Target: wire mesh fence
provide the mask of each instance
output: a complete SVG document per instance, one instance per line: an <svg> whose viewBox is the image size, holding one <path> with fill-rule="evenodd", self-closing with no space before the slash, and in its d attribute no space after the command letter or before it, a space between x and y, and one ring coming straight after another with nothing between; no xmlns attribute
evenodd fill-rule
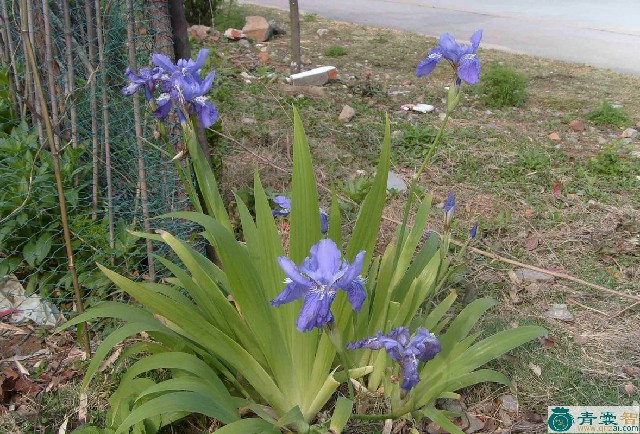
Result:
<svg viewBox="0 0 640 434"><path fill-rule="evenodd" d="M58 191L53 169L53 154L57 154L69 221L75 267L86 306L108 297L113 288L95 264L102 263L134 279L154 280L158 271L152 255L161 247L133 235L129 231L150 231L152 217L171 211L188 208L187 199L171 161L176 139L170 137L168 146L155 139L154 121L145 108L143 99L137 102L121 93L126 81L124 73L128 65L147 66L153 51L172 55L171 29L166 0L54 0L0 0L1 27L0 110L0 287L0 312L21 303L25 307L33 294L65 313L74 310L73 281L65 248ZM53 131L56 151L52 154L47 143L44 115L39 105L35 74L40 76ZM181 222L163 222L163 228L184 236L193 229ZM24 40L27 36L33 45L38 68L34 72L27 61ZM136 104L140 104L140 129L136 130ZM42 306L17 308L27 314ZM20 31L24 19L26 31Z"/></svg>

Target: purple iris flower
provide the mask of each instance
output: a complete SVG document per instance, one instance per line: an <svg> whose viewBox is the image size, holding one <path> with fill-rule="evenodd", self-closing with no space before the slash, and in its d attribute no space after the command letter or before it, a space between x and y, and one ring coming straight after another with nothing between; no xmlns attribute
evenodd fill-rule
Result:
<svg viewBox="0 0 640 434"><path fill-rule="evenodd" d="M418 371L418 365L420 361L426 362L434 358L442 349L441 345L437 338L425 328L418 328L414 336L411 338L408 327L399 327L392 330L385 335L378 331L377 336L367 338L360 341L353 342L348 344L346 348L353 349L357 349L366 348L374 350L379 350L384 348L392 359L399 363L402 369L403 381L401 386L405 391L409 391L419 383L420 379Z"/></svg>
<svg viewBox="0 0 640 434"><path fill-rule="evenodd" d="M157 53L152 55L152 61L155 65L163 70L168 74L172 74L179 72L186 76L194 79L197 81L201 81L200 72L205 63L209 53L209 49L201 49L199 52L195 61L191 59L179 59L175 65L170 58L162 54Z"/></svg>
<svg viewBox="0 0 640 434"><path fill-rule="evenodd" d="M479 223L477 222L476 222L469 232L469 235L471 239L476 239L478 227L479 227Z"/></svg>
<svg viewBox="0 0 640 434"><path fill-rule="evenodd" d="M328 224L329 224L328 220L329 216L328 215L324 210L320 209L319 213L320 213L321 228L321 232L325 235L328 231Z"/></svg>
<svg viewBox="0 0 640 434"><path fill-rule="evenodd" d="M448 197L444 205L445 219L445 225L450 225L456 206L455 201L455 197L453 192L451 192Z"/></svg>
<svg viewBox="0 0 640 434"><path fill-rule="evenodd" d="M218 112L216 107L208 101L207 94L211 88L215 75L214 71L210 72L204 79L197 79L178 70L172 74L164 89L169 91L162 93L156 100L157 108L153 114L160 120L164 119L169 113L174 104L177 106L180 121L184 123L187 114L195 114L200 124L206 129L218 120Z"/></svg>
<svg viewBox="0 0 640 434"><path fill-rule="evenodd" d="M280 195L273 198L273 202L281 208L272 210L272 214L275 216L280 216L285 217L290 214L291 206L291 202L289 198L285 196Z"/></svg>
<svg viewBox="0 0 640 434"><path fill-rule="evenodd" d="M162 71L159 67L149 68L141 68L137 75L130 67L127 67L125 74L129 80L129 84L124 88L122 89L122 93L127 96L131 96L142 87L145 91L145 97L148 102L153 98L153 92L163 76Z"/></svg>
<svg viewBox="0 0 640 434"><path fill-rule="evenodd" d="M281 208L272 210L272 215L277 216L286 217L290 214L291 210L291 201L288 197L280 195L273 198L274 203ZM320 209L319 213L321 224L321 230L324 235L328 232L328 214L324 210Z"/></svg>
<svg viewBox="0 0 640 434"><path fill-rule="evenodd" d="M479 81L481 66L480 60L476 54L479 45L482 38L482 28L473 34L470 39L471 45L458 44L452 35L446 33L440 36L439 43L437 47L430 50L426 58L420 62L416 68L416 76L421 77L429 74L434 70L436 66L443 58L448 60L456 72L457 76L456 84L459 85L461 80L473 85Z"/></svg>
<svg viewBox="0 0 640 434"><path fill-rule="evenodd" d="M364 289L364 280L360 275L363 265L365 251L361 251L352 263L341 259L341 254L335 242L330 239L322 239L310 249L311 256L306 258L299 267L290 259L286 257L279 257L278 261L287 276L285 289L270 303L276 307L291 302L300 298L304 298L302 310L297 321L297 329L302 332L309 331L315 328L320 328L334 321L334 317L330 309L339 289L344 290L354 310L359 312L366 297L366 293Z"/></svg>

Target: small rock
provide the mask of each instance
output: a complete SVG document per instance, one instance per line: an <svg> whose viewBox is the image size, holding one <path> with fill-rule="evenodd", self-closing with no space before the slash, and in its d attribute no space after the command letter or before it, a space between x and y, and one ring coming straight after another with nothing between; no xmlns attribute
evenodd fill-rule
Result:
<svg viewBox="0 0 640 434"><path fill-rule="evenodd" d="M399 193L403 193L407 191L407 186L405 181L397 174L389 170L387 182L387 191L395 190Z"/></svg>
<svg viewBox="0 0 640 434"><path fill-rule="evenodd" d="M549 318L556 319L564 321L573 321L574 317L569 311L566 304L554 304L546 313L545 311L545 316Z"/></svg>
<svg viewBox="0 0 640 434"><path fill-rule="evenodd" d="M637 127L640 127L640 122L639 120L636 124Z"/></svg>
<svg viewBox="0 0 640 434"><path fill-rule="evenodd" d="M623 392L629 396L633 395L635 391L635 386L630 381L623 386Z"/></svg>
<svg viewBox="0 0 640 434"><path fill-rule="evenodd" d="M486 113L484 114L489 116L493 114L493 111L489 110L487 110L484 112Z"/></svg>
<svg viewBox="0 0 640 434"><path fill-rule="evenodd" d="M465 413L465 416L469 424L468 428L466 429L466 433L471 434L479 431L483 429L485 425L485 423L473 414L469 413Z"/></svg>
<svg viewBox="0 0 640 434"><path fill-rule="evenodd" d="M554 141L559 141L561 140L560 136L556 133L552 133L548 135L548 138Z"/></svg>
<svg viewBox="0 0 640 434"><path fill-rule="evenodd" d="M355 111L352 107L348 105L344 105L341 112L339 116L339 121L343 123L349 122L355 115Z"/></svg>
<svg viewBox="0 0 640 434"><path fill-rule="evenodd" d="M513 423L511 418L507 412L501 409L498 413L499 420L500 420L502 425L506 427L510 427Z"/></svg>
<svg viewBox="0 0 640 434"><path fill-rule="evenodd" d="M264 42L270 39L272 35L272 29L269 24L265 17L259 16L247 16L245 24L242 31L247 37L255 41Z"/></svg>
<svg viewBox="0 0 640 434"><path fill-rule="evenodd" d="M412 81L410 80L405 80L402 84L403 86L407 86L412 85Z"/></svg>
<svg viewBox="0 0 640 434"><path fill-rule="evenodd" d="M224 35L227 39L232 40L239 40L245 38L246 38L246 36L242 31L237 29L230 28L226 30L225 29Z"/></svg>
<svg viewBox="0 0 640 434"><path fill-rule="evenodd" d="M302 64L304 64L308 65L312 63L311 57L307 56L302 56L301 60Z"/></svg>
<svg viewBox="0 0 640 434"><path fill-rule="evenodd" d="M621 135L622 138L634 138L638 135L638 131L636 129L632 128L628 128L624 130Z"/></svg>
<svg viewBox="0 0 640 434"><path fill-rule="evenodd" d="M337 78L337 69L332 66L324 66L307 71L295 74L292 74L290 78L293 85L298 86L302 85L311 86L322 86L330 80Z"/></svg>
<svg viewBox="0 0 640 434"><path fill-rule="evenodd" d="M599 145L603 145L607 143L607 140L606 139L602 137L598 137L597 140L597 141Z"/></svg>
<svg viewBox="0 0 640 434"><path fill-rule="evenodd" d="M270 60L270 56L268 52L261 52L258 54L258 58L261 62L266 63Z"/></svg>
<svg viewBox="0 0 640 434"><path fill-rule="evenodd" d="M514 395L506 394L508 395L503 395L498 399L500 406L503 410L508 411L512 413L517 413L519 408L518 400Z"/></svg>
<svg viewBox="0 0 640 434"><path fill-rule="evenodd" d="M211 29L209 26L201 25L193 25L188 28L187 31L190 38L199 43L203 43L207 38Z"/></svg>
<svg viewBox="0 0 640 434"><path fill-rule="evenodd" d="M241 39L238 43L243 46L247 48L249 48L251 47L251 43L246 39Z"/></svg>
<svg viewBox="0 0 640 434"><path fill-rule="evenodd" d="M585 121L582 119L577 119L575 120L574 120L569 123L569 127L574 131L579 132L585 131L586 127L585 126Z"/></svg>
<svg viewBox="0 0 640 434"><path fill-rule="evenodd" d="M250 74L245 71L244 71L240 73L240 75L243 79L248 80L256 79L256 77Z"/></svg>
<svg viewBox="0 0 640 434"><path fill-rule="evenodd" d="M446 113L439 113L439 115L438 116L441 121L445 119L446 117Z"/></svg>
<svg viewBox="0 0 640 434"><path fill-rule="evenodd" d="M524 268L520 268L522 269L515 270L514 275L521 281L554 281L554 276L541 272Z"/></svg>
<svg viewBox="0 0 640 434"><path fill-rule="evenodd" d="M325 28L320 28L322 29L318 29L316 33L317 33L318 37L323 37L329 34L330 32L330 30Z"/></svg>
<svg viewBox="0 0 640 434"><path fill-rule="evenodd" d="M243 118L241 118L241 123L249 124L253 124L257 123L257 120L253 118L249 118L245 117Z"/></svg>
<svg viewBox="0 0 640 434"><path fill-rule="evenodd" d="M438 407L446 411L458 414L462 414L464 410L461 401L457 399L443 399L438 401L442 404Z"/></svg>

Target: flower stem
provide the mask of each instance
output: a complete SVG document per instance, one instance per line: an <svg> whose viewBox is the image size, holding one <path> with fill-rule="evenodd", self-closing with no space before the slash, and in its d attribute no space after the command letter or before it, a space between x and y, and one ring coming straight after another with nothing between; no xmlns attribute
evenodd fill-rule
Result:
<svg viewBox="0 0 640 434"><path fill-rule="evenodd" d="M349 370L349 366L346 355L344 351L338 348L337 352L339 359L343 366L345 372L347 383L349 397L353 403L355 401L355 397L353 385L350 377Z"/></svg>
<svg viewBox="0 0 640 434"><path fill-rule="evenodd" d="M408 196L403 215L403 219L398 239L399 244L394 261L394 270L402 251L401 244L403 240L405 233L409 215L413 202L415 191L420 178L429 161L435 152L442 137L450 116L455 109L459 100L459 87L456 93L449 95L449 102L447 105L447 110L441 124L437 134L433 141L431 146L409 187Z"/></svg>
<svg viewBox="0 0 640 434"><path fill-rule="evenodd" d="M344 350L342 339L337 330L336 326L332 323L325 324L325 330L327 333L330 340L336 349L340 362L343 366L345 372L347 383L349 398L355 403L355 396L354 391L349 372L349 367L350 365Z"/></svg>

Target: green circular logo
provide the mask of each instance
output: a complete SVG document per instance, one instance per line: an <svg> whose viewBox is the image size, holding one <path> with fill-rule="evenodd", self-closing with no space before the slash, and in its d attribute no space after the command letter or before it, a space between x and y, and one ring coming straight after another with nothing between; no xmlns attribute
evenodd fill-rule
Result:
<svg viewBox="0 0 640 434"><path fill-rule="evenodd" d="M548 423L549 427L554 431L559 432L564 432L569 430L573 424L574 420L572 415L569 413L569 409L560 407L552 408L552 413L549 418Z"/></svg>

